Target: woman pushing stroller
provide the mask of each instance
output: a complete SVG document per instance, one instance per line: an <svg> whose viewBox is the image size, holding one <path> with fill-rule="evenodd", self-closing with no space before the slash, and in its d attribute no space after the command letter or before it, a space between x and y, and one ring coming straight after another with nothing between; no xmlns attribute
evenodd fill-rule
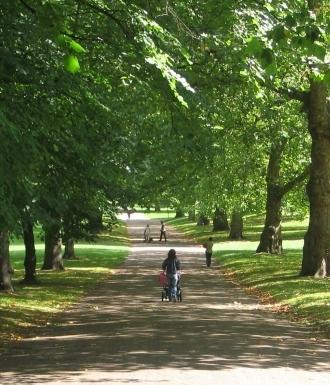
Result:
<svg viewBox="0 0 330 385"><path fill-rule="evenodd" d="M169 295L169 300L172 301L176 301L177 299L177 287L180 276L181 264L180 260L178 259L176 255L176 251L174 249L170 249L168 253L168 257L164 260L162 264L162 268L167 277L168 281Z"/></svg>

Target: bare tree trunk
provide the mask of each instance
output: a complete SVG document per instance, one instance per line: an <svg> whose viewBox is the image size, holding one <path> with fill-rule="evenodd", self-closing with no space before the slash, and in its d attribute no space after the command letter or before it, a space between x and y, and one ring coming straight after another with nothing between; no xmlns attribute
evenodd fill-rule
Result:
<svg viewBox="0 0 330 385"><path fill-rule="evenodd" d="M184 213L183 209L179 208L178 209L177 207L176 212L175 218L181 218L185 216Z"/></svg>
<svg viewBox="0 0 330 385"><path fill-rule="evenodd" d="M203 214L199 214L198 217L197 226L200 226L209 225L210 221L207 217L207 216Z"/></svg>
<svg viewBox="0 0 330 385"><path fill-rule="evenodd" d="M225 211L220 209L217 207L215 210L214 214L213 223L213 232L218 231L225 231L229 230L229 226L226 212Z"/></svg>
<svg viewBox="0 0 330 385"><path fill-rule="evenodd" d="M270 151L266 178L267 188L266 213L265 223L256 252L258 253L263 252L271 253L279 248L273 246L273 242L276 230L280 228L281 218L282 191L282 187L280 183L280 162L286 141L278 143L273 143Z"/></svg>
<svg viewBox="0 0 330 385"><path fill-rule="evenodd" d="M260 237L260 241L258 247L256 251L258 253L262 252L273 253L282 253L281 224L281 211L282 195L275 189L267 192L266 216L264 228Z"/></svg>
<svg viewBox="0 0 330 385"><path fill-rule="evenodd" d="M25 273L24 282L29 283L36 283L36 257L35 242L33 228L33 224L30 217L29 213L24 213L22 219L23 235L25 247L25 260L24 258Z"/></svg>
<svg viewBox="0 0 330 385"><path fill-rule="evenodd" d="M304 169L302 173L293 178L285 184L281 184L280 171L280 164L283 151L286 144L285 140L281 143L273 143L270 152L266 178L267 186L266 213L265 223L256 252L258 253L263 252L280 254L283 250L282 243L281 220L281 208L283 196L306 179L310 171L309 166Z"/></svg>
<svg viewBox="0 0 330 385"><path fill-rule="evenodd" d="M42 268L44 270L49 270L53 269L58 270L64 270L61 245L62 247L61 240L59 234L59 225L53 225L46 228L45 233L45 247L44 262Z"/></svg>
<svg viewBox="0 0 330 385"><path fill-rule="evenodd" d="M232 214L230 226L230 231L229 238L232 239L238 240L243 239L243 218L241 212L234 210Z"/></svg>
<svg viewBox="0 0 330 385"><path fill-rule="evenodd" d="M65 243L65 249L63 257L65 259L76 259L75 250L74 246L75 246L74 240L73 238L69 238Z"/></svg>
<svg viewBox="0 0 330 385"><path fill-rule="evenodd" d="M5 290L9 292L13 292L14 290L11 280L11 275L13 271L10 265L9 256L9 234L8 230L2 230L0 233L0 289Z"/></svg>
<svg viewBox="0 0 330 385"><path fill-rule="evenodd" d="M326 85L321 83L312 82L308 102L308 111L309 129L312 139L311 166L310 179L307 186L307 192L310 204L310 208L309 227L304 239L303 256L301 271L301 275L320 277L330 276L330 260L329 256L330 240L330 138L329 134L330 130L330 123L329 118L330 106L327 100L327 92Z"/></svg>
<svg viewBox="0 0 330 385"><path fill-rule="evenodd" d="M192 210L189 210L188 215L188 219L191 221L195 221L196 219L196 214L194 209L190 209Z"/></svg>

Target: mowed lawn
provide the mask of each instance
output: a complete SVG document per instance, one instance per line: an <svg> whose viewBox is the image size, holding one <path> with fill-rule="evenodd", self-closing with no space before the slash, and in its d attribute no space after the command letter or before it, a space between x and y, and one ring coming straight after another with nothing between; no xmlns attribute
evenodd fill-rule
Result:
<svg viewBox="0 0 330 385"><path fill-rule="evenodd" d="M303 237L308 223L308 219L300 220L287 219L283 221L283 243L284 251L283 255L255 254L263 224L263 218L251 216L244 219L244 241L228 241L228 232L212 232L212 226L198 226L186 218L180 219L172 219L166 222L173 225L194 241L202 244L209 236L213 237L215 242L214 251L214 257L222 267L227 278L244 287L247 291L258 295L262 302L275 304L274 310L285 313L291 318L307 323L322 333L330 337L330 278L322 279L316 279L312 277L299 277L302 257Z"/></svg>
<svg viewBox="0 0 330 385"><path fill-rule="evenodd" d="M12 294L0 293L0 340L4 342L10 339L18 339L27 332L29 326L40 326L50 322L55 315L76 301L85 293L96 285L103 279L109 276L113 271L128 255L129 243L125 224L121 223L110 233L102 233L95 243L78 242L75 247L77 259L71 260L65 260L65 270L61 272L40 270L43 260L44 245L36 239L38 278L40 285L25 285L21 283L24 275L24 246L21 240L15 240L10 248L11 261L15 271L13 278L15 292Z"/></svg>

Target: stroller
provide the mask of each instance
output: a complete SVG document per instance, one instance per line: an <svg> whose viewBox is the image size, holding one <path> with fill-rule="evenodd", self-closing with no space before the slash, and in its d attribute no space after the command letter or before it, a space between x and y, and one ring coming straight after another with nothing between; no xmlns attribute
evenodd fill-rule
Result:
<svg viewBox="0 0 330 385"><path fill-rule="evenodd" d="M169 302L170 298L170 293L167 276L166 275L164 272L161 272L159 276L159 282L163 289L161 295L161 300L163 301L168 300ZM177 294L176 292L177 299L176 297L177 301L183 302L182 301L182 291L180 285L181 277L180 274L178 279L177 286Z"/></svg>

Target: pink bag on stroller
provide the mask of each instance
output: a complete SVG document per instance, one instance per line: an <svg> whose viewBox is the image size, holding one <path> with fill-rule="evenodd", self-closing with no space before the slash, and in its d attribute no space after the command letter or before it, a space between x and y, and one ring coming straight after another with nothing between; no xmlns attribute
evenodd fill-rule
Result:
<svg viewBox="0 0 330 385"><path fill-rule="evenodd" d="M161 272L159 276L159 282L162 287L163 287L167 286L167 282L168 283L166 274L163 272Z"/></svg>

